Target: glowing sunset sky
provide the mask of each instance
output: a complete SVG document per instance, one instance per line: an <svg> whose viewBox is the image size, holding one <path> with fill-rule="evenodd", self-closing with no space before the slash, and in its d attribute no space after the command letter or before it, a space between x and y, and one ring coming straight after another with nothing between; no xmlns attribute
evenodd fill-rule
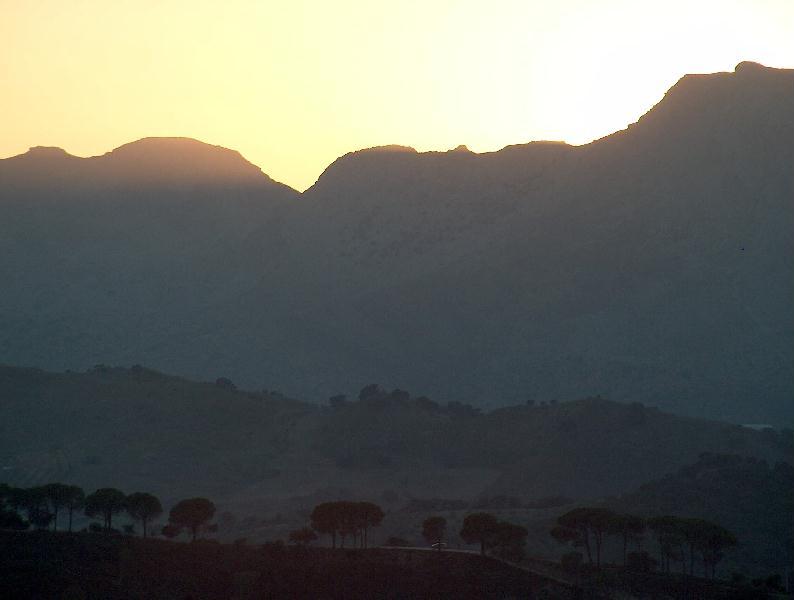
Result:
<svg viewBox="0 0 794 600"><path fill-rule="evenodd" d="M464 143L478 152L537 139L557 139L580 144L622 128L648 110L683 73L729 71L742 59L779 67L794 67L794 0L603 0L489 0L335 0L229 0L214 2L179 0L0 0L0 158L22 153L31 145L55 145L81 156L100 154L124 143L146 136L186 136L236 149L276 179L304 190L335 157L359 148L392 143L411 145L420 150L447 149Z"/></svg>

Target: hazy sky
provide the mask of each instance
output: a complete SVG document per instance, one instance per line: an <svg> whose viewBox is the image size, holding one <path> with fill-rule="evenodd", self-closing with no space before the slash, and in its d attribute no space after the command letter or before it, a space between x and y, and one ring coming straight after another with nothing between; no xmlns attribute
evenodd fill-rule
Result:
<svg viewBox="0 0 794 600"><path fill-rule="evenodd" d="M187 136L236 149L270 175L301 190L310 185L333 159L356 148L395 143L442 151L462 143L479 152L536 139L557 139L580 144L622 128L648 110L683 73L731 70L740 60L755 60L771 66L794 67L794 0L543 0L314 0L0 0L0 158L20 153L33 145L58 145L79 156L99 154L144 136Z"/></svg>

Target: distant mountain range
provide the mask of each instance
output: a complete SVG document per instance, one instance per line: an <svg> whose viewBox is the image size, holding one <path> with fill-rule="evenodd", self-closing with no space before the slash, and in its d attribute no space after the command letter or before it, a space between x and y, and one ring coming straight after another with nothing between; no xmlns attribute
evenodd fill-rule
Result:
<svg viewBox="0 0 794 600"><path fill-rule="evenodd" d="M794 72L741 62L733 73L684 76L654 108L629 128L582 147L540 141L479 155L464 149L422 153L394 146L352 152L336 160L303 195L270 179L236 152L186 139L143 139L98 157L81 159L54 148L36 148L0 163L0 363L81 370L97 363L149 366L201 379L225 376L248 387L274 388L305 399L319 399L372 382L408 388L442 401L459 400L486 407L599 394L617 400L640 401L680 413L739 422L790 424L794 417Z"/></svg>

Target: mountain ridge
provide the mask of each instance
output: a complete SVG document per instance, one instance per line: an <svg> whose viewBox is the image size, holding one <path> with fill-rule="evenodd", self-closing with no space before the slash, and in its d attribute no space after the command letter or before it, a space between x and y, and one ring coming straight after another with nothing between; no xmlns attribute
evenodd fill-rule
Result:
<svg viewBox="0 0 794 600"><path fill-rule="evenodd" d="M794 184L794 71L744 66L734 73L686 79L633 126L585 146L537 142L489 153L364 150L342 156L303 194L267 180L253 164L234 182L210 187L184 170L175 180L154 179L151 185L119 186L115 177L74 179L74 169L14 171L15 159L0 160L0 275L8 284L0 301L0 361L73 370L100 362L148 364L191 377L218 370L249 386L267 385L313 400L367 380L395 383L492 407L536 395L562 398L595 394L662 405L669 410L742 422L788 423L792 417L794 323L789 309L794 299L794 278L791 270ZM107 164L107 155L74 163ZM240 155L226 150L220 154L239 165Z"/></svg>
<svg viewBox="0 0 794 600"><path fill-rule="evenodd" d="M331 168L337 161L380 154L384 155L401 154L432 155L459 152L463 152L477 156L485 156L534 145L559 144L574 148L587 147L627 131L642 123L644 118L678 95L690 93L693 88L709 89L714 87L714 83L733 85L737 84L738 79L773 77L777 74L794 75L794 69L771 67L752 61L741 61L735 67L733 72L729 71L701 74L685 74L666 92L661 100L642 115L636 122L630 123L626 127L584 144L574 145L561 141L534 140L522 143L509 144L500 149L492 151L476 152L462 144L450 150L439 150L417 151L414 147L395 144L387 144L353 150L339 157L325 168L324 172ZM123 144L103 154L85 157L78 157L69 153L65 149L54 146L33 146L25 153L0 159L1 160L18 159L30 155L39 155L43 153L75 158L94 159L123 154L130 150L152 145L181 145L186 148L194 145L233 154L236 158L251 164L238 151L189 137L179 136L150 136ZM704 83L710 84L708 88L702 88Z"/></svg>

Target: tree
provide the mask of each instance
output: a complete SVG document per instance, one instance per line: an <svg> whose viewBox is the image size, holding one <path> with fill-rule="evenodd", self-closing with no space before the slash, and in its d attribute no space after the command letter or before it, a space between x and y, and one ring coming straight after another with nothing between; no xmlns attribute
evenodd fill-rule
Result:
<svg viewBox="0 0 794 600"><path fill-rule="evenodd" d="M103 526L106 531L112 530L112 517L125 509L126 495L118 489L112 488L101 488L86 497L84 504L84 512L88 517L93 518L100 516L103 518Z"/></svg>
<svg viewBox="0 0 794 600"><path fill-rule="evenodd" d="M15 488L3 483L0 486L0 529L4 529L23 530L29 527L29 522L22 518L16 510L18 507L16 503L17 493Z"/></svg>
<svg viewBox="0 0 794 600"><path fill-rule="evenodd" d="M684 573L686 569L685 555L683 549L686 541L682 530L680 517L672 516L657 516L648 520L648 528L654 532L659 547L660 557L660 568L663 572L670 573L670 560L682 561Z"/></svg>
<svg viewBox="0 0 794 600"><path fill-rule="evenodd" d="M128 513L133 520L141 522L143 538L147 538L147 533L148 523L162 514L163 509L159 499L151 494L142 492L136 492L127 497L126 509Z"/></svg>
<svg viewBox="0 0 794 600"><path fill-rule="evenodd" d="M523 558L528 532L526 528L507 522L498 522L491 542L497 556L502 559L517 562Z"/></svg>
<svg viewBox="0 0 794 600"><path fill-rule="evenodd" d="M310 517L311 527L320 534L326 534L332 536L332 547L336 548L336 537L339 526L338 503L334 502L326 502L315 506Z"/></svg>
<svg viewBox="0 0 794 600"><path fill-rule="evenodd" d="M29 488L9 488L8 492L9 496L9 504L16 510L24 510L27 516L27 521L32 525L38 529L46 529L52 520L53 516L49 509L46 492L44 486L38 486Z"/></svg>
<svg viewBox="0 0 794 600"><path fill-rule="evenodd" d="M313 541L317 540L317 535L310 527L305 527L300 529L290 532L289 537L289 541L304 546L311 544Z"/></svg>
<svg viewBox="0 0 794 600"><path fill-rule="evenodd" d="M485 554L486 547L491 541L496 530L498 521L492 514L483 512L468 514L464 519L463 525L460 534L461 538L468 544L479 543L481 554Z"/></svg>
<svg viewBox="0 0 794 600"><path fill-rule="evenodd" d="M176 504L171 510L169 514L169 523L179 531L186 529L190 531L192 541L196 540L197 535L202 528L209 528L208 524L215 514L216 507L211 501L205 498L194 498L183 500Z"/></svg>
<svg viewBox="0 0 794 600"><path fill-rule="evenodd" d="M360 402L365 402L369 400L375 400L383 398L386 394L385 390L378 384L373 383L368 385L364 386L360 392L358 397Z"/></svg>
<svg viewBox="0 0 794 600"><path fill-rule="evenodd" d="M370 502L337 501L322 503L315 507L310 517L311 527L319 533L331 535L332 539L332 547L336 547L337 535L341 537L342 548L347 535L352 535L354 539L354 545L360 541L361 547L367 547L369 529L380 525L385 515L380 506Z"/></svg>
<svg viewBox="0 0 794 600"><path fill-rule="evenodd" d="M717 524L706 521L702 521L699 526L697 546L700 550L704 565L704 572L705 576L714 579L715 575L716 565L721 561L724 556L724 550L737 544L737 540L734 534Z"/></svg>
<svg viewBox="0 0 794 600"><path fill-rule="evenodd" d="M336 510L336 515L337 531L341 538L341 546L345 547L345 540L348 535L352 535L354 539L354 546L357 546L358 534L362 527L362 519L356 503L348 501L335 502Z"/></svg>
<svg viewBox="0 0 794 600"><path fill-rule="evenodd" d="M20 530L24 530L28 528L30 524L24 519L14 510L10 510L4 507L0 507L0 529Z"/></svg>
<svg viewBox="0 0 794 600"><path fill-rule="evenodd" d="M72 532L73 517L74 511L78 510L84 506L85 498L85 494L82 488L71 484L68 488L68 493L66 493L63 499L64 505L68 512L68 531Z"/></svg>
<svg viewBox="0 0 794 600"><path fill-rule="evenodd" d="M639 544L646 527L644 519L632 515L624 514L615 514L609 519L608 526L608 530L610 534L618 536L622 542L623 564L626 567L627 555L627 548L629 540L633 540L638 543L638 551L639 549Z"/></svg>
<svg viewBox="0 0 794 600"><path fill-rule="evenodd" d="M362 544L365 549L368 545L368 532L370 527L376 527L381 524L385 515L381 507L371 502L357 502L355 508L355 512L357 513L358 519L362 532Z"/></svg>
<svg viewBox="0 0 794 600"><path fill-rule="evenodd" d="M437 545L438 550L442 551L442 543L447 524L447 522L445 518L441 516L433 516L424 520L422 526L422 535L429 544L433 545Z"/></svg>
<svg viewBox="0 0 794 600"><path fill-rule="evenodd" d="M576 546L584 547L587 553L589 563L593 565L593 545L596 557L595 564L599 567L604 536L608 530L609 524L615 515L610 510L601 508L581 507L572 510L558 517L556 527L551 530L551 535L559 541L564 543L571 542Z"/></svg>
<svg viewBox="0 0 794 600"><path fill-rule="evenodd" d="M589 543L586 543L586 531L582 531L569 527L562 526L558 524L550 530L550 534L556 541L562 544L572 543L574 547L585 547L587 551L589 561L592 565L592 559L589 546Z"/></svg>
<svg viewBox="0 0 794 600"><path fill-rule="evenodd" d="M69 511L69 531L71 531L72 515L76 503L82 500L83 494L82 489L76 486L68 485L61 483L52 483L44 486L43 489L49 505L50 510L53 516L53 527L56 531L58 527L58 517L61 510L66 509Z"/></svg>
<svg viewBox="0 0 794 600"><path fill-rule="evenodd" d="M683 542L687 543L689 550L689 575L694 575L694 568L695 556L702 532L707 522L701 519L688 519L680 518L677 523L679 536ZM686 565L684 565L684 571L686 571Z"/></svg>

